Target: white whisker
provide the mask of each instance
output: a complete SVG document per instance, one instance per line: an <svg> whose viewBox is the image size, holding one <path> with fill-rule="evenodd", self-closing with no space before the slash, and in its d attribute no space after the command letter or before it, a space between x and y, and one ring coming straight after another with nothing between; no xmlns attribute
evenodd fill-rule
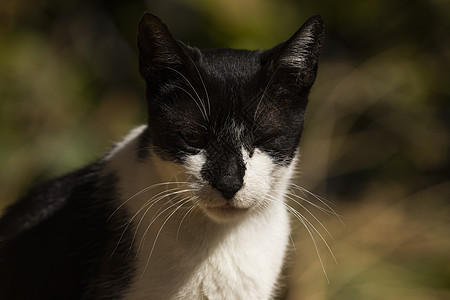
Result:
<svg viewBox="0 0 450 300"><path fill-rule="evenodd" d="M306 198L306 194L313 196L314 198L322 203L328 209L329 213L330 213L337 217L342 224L344 225L344 223L341 218L339 214L328 204L326 199L315 194L303 187L293 183L290 185L295 188L301 191ZM304 199L297 195L297 197L302 198L300 199L306 200ZM308 201L308 203L312 204L313 203Z"/></svg>
<svg viewBox="0 0 450 300"><path fill-rule="evenodd" d="M194 102L199 109L201 113L204 120L207 120L208 118L205 112L204 111L204 105L200 105L202 104L198 103L198 100L194 98L192 94L190 93L185 89L177 85L171 85L183 91L189 95L190 97Z"/></svg>
<svg viewBox="0 0 450 300"><path fill-rule="evenodd" d="M290 241L294 250L294 252L296 256L298 255L296 245L291 233L290 232L289 237Z"/></svg>
<svg viewBox="0 0 450 300"><path fill-rule="evenodd" d="M119 246L127 230L133 221L140 212L146 207L151 204L149 208L146 211L146 212L155 204L166 197L171 196L163 194L166 193L179 190L178 186L176 188L172 188L167 190L164 190L154 195L142 205L140 209L124 224L125 228L123 229L118 241L110 256L110 260L114 254ZM122 206L128 201L143 193L148 191L154 188L166 185L175 184L188 183L186 182L163 182L161 183L155 184L141 190L130 197L115 210L113 214ZM128 253L130 253L132 248L133 242L134 242L137 230L142 220L146 213L145 212L140 220L133 236ZM113 216L111 214L110 218Z"/></svg>
<svg viewBox="0 0 450 300"><path fill-rule="evenodd" d="M316 235L320 238L326 247L336 263L338 262L331 248L326 240L317 228L302 214L294 208L287 203L281 200L281 202L292 215L302 223L305 228L308 232L315 248L321 266L324 274L329 283L329 279L319 250L319 246L317 242ZM289 199L292 200L302 208L308 212L314 219L315 221L319 223L322 228L326 231L331 238L333 238L331 234L312 212L305 208L302 204L295 200L290 196L285 196ZM265 199L273 202L280 202L275 198L270 196Z"/></svg>
<svg viewBox="0 0 450 300"><path fill-rule="evenodd" d="M335 256L330 247L328 243L321 233L316 228L306 217L301 214L296 210L290 206L289 205L290 209L291 209L295 211L300 214L305 221L306 222L311 226L311 227L318 235L324 243L327 248L332 256L336 264L337 263L338 263ZM325 227L325 229L329 234L328 230L327 231Z"/></svg>
<svg viewBox="0 0 450 300"><path fill-rule="evenodd" d="M176 184L181 184L185 183L186 184L190 182L162 182L160 183L154 184L143 189L137 192L124 201L114 210L112 214L108 217L107 222L112 218L115 213L129 201L138 196L154 188L165 185Z"/></svg>
<svg viewBox="0 0 450 300"><path fill-rule="evenodd" d="M150 209L157 203L164 199L181 193L185 191L183 190L181 191L177 189L170 189L161 192L154 196L150 199L143 205L141 207L133 216L127 224L131 224L135 217L147 206L148 206L145 211L140 218L136 227L133 235L131 244L133 244L137 234L139 228L143 220ZM159 210L155 212L156 215L159 211ZM162 205L160 208L161 209Z"/></svg>
<svg viewBox="0 0 450 300"><path fill-rule="evenodd" d="M334 239L333 238L331 234L319 219L309 210L303 205L299 202L292 198L291 196L287 195L285 196L292 201L297 204L302 208L317 221L320 225L327 233L330 237L330 238Z"/></svg>
<svg viewBox="0 0 450 300"><path fill-rule="evenodd" d="M192 58L188 54L188 57L192 63L200 79L204 89L206 95L207 101L208 110L209 116L211 113L211 106L208 91L205 84L200 72Z"/></svg>
<svg viewBox="0 0 450 300"><path fill-rule="evenodd" d="M329 279L321 257L317 241L314 235L304 217L304 216L294 209L287 205L287 209L302 223L308 232L310 236L316 251L318 258L324 274L328 283L329 283Z"/></svg>
<svg viewBox="0 0 450 300"><path fill-rule="evenodd" d="M124 225L125 227L121 234L117 243L110 257L114 254L121 242L124 235L136 216L147 206L151 203L150 208L155 204L166 197L165 195L161 196L158 195L160 195L168 192L169 191L177 190L177 188L171 188L173 189L165 190L155 195L144 203L141 207ZM138 228L145 214L144 215L140 220L138 225L136 228L135 232L131 241L129 251L128 249L128 254L131 252L132 248Z"/></svg>
<svg viewBox="0 0 450 300"><path fill-rule="evenodd" d="M279 65L271 76L269 80L264 89L260 99L255 110L254 116L253 118L255 122L259 116L259 114L262 112L258 112L259 108L266 93L268 89L272 83L274 77L278 70L279 70L280 66Z"/></svg>
<svg viewBox="0 0 450 300"><path fill-rule="evenodd" d="M142 236L141 240L138 246L138 253L145 240L145 238L152 224L164 213L170 209L178 204L186 198L182 198L182 199L177 201L158 213L157 214L155 213L156 216L153 217L150 223L147 227L145 231ZM148 209L144 212L144 216L147 214L148 210ZM179 195L175 196L177 197L181 196ZM167 196L163 197L166 198ZM142 217L141 220L143 219Z"/></svg>
<svg viewBox="0 0 450 300"><path fill-rule="evenodd" d="M196 197L192 197L191 200L193 203L192 205L187 211L182 218L179 225L177 229L176 236L176 240L178 240L179 234L179 232L181 228L182 224L184 220L197 206L195 202L193 201L197 198Z"/></svg>
<svg viewBox="0 0 450 300"><path fill-rule="evenodd" d="M182 73L175 69L170 67L165 66L165 68L166 68L175 72L183 78L192 89L196 95L202 107L200 109L205 120L205 121L209 121L209 120L205 105L201 98L197 92L195 88L192 84ZM196 103L197 103L195 99L193 98Z"/></svg>
<svg viewBox="0 0 450 300"><path fill-rule="evenodd" d="M155 202L151 204L145 211L141 217L135 229L135 232L133 236L133 242L137 234L137 232L143 220L153 205L162 200L172 196L176 195L175 199L176 198L180 196L180 194L191 191L190 189L182 189L184 190L179 190L172 192L172 191L167 194L163 194L156 199L152 201ZM178 203L178 202L174 203L173 203L168 207L161 211L160 211L163 207L164 205L159 208L155 213L153 217L149 226L151 226L159 216L172 207ZM142 243L142 238L139 244L138 250L138 252ZM144 234L143 236L145 236L148 231L149 227L147 227L147 229ZM148 200L147 203L149 202ZM140 210L141 211L142 207Z"/></svg>
<svg viewBox="0 0 450 300"><path fill-rule="evenodd" d="M145 266L143 272L140 277L142 277L146 270L148 266L155 247L157 241L163 228L168 221L182 206L183 205L179 205L173 212L169 214L163 222L155 237ZM190 198L191 197L186 197L182 199L171 205L175 205L181 203L187 203ZM144 234L144 239L145 241L145 236L153 222L152 222L147 229Z"/></svg>

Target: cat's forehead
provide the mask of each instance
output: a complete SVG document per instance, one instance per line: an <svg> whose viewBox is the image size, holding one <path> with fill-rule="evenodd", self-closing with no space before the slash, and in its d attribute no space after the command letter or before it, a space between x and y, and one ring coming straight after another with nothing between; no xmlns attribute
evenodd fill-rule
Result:
<svg viewBox="0 0 450 300"><path fill-rule="evenodd" d="M211 115L214 125L220 128L229 126L242 128L252 126L258 117L258 124L264 124L280 118L279 103L269 96L267 87L271 77L265 72L261 62L261 57L265 51L244 50L223 48L203 50L196 49L196 55L192 55L189 64L194 63L196 67L190 69L186 76L189 81L183 89L174 89L185 97L178 98L187 101L175 101L175 105L183 106L176 111L184 111L186 115L185 122L190 122L193 116L197 116L197 119L204 119L207 114ZM185 92L194 89L194 93L190 95ZM181 115L177 113L177 118Z"/></svg>
<svg viewBox="0 0 450 300"><path fill-rule="evenodd" d="M220 49L202 50L199 64L203 72L212 79L215 78L221 80L225 79L233 81L234 79L243 84L242 80L250 79L261 70L260 55L260 51L242 50L237 49L221 48Z"/></svg>
<svg viewBox="0 0 450 300"><path fill-rule="evenodd" d="M201 50L201 55L195 63L200 74L192 74L191 79L195 81L200 90L205 90L208 95L204 95L211 104L211 109L218 111L222 114L231 115L238 113L245 107L250 105L249 101L255 97L266 83L264 76L261 72L262 68L260 60L260 51L241 50L222 48L221 49Z"/></svg>

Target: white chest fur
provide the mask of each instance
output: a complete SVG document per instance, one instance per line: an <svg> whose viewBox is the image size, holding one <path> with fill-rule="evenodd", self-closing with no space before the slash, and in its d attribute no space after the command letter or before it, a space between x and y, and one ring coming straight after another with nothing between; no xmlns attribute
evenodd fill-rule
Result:
<svg viewBox="0 0 450 300"><path fill-rule="evenodd" d="M124 298L132 300L149 299L270 299L273 294L278 276L282 266L289 235L289 219L283 199L294 166L287 167L279 172L273 171L272 176L278 177L275 188L270 193L270 198L257 210L251 211L235 222L218 223L211 220L193 202L182 197L183 183L189 180L183 167L174 163L163 161L153 154L144 162L137 161L135 153L137 146L137 137L146 127L138 127L106 158L109 171L114 171L119 178L119 185L122 201L131 214L135 248L137 257L137 270L129 291ZM248 186L243 188L243 196L253 194L259 185L251 180L262 180L257 176L248 175ZM248 169L257 166L257 161L248 160ZM169 190L173 192L172 196L165 197Z"/></svg>

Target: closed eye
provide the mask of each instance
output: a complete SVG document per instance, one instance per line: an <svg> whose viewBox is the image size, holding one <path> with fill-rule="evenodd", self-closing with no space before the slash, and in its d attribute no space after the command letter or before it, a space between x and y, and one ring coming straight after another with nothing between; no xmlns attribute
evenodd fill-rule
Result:
<svg viewBox="0 0 450 300"><path fill-rule="evenodd" d="M206 138L200 133L196 131L188 130L183 130L179 132L184 141L188 146L200 149L201 148L205 147L206 143Z"/></svg>

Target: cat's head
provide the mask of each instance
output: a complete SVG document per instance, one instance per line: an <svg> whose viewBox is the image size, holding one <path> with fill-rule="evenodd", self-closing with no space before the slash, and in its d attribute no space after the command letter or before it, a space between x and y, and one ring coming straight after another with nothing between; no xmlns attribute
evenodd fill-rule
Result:
<svg viewBox="0 0 450 300"><path fill-rule="evenodd" d="M146 13L140 21L138 43L140 54L140 71L147 84L148 120L149 125L148 140L153 152L161 158L181 165L190 176L190 188L197 205L212 219L220 222L231 220L259 207L263 207L272 201L281 201L280 197L289 182L302 132L308 95L317 73L318 58L324 33L322 18L318 15L311 17L290 39L269 50L257 51L226 49L202 50L190 47L172 37L166 26L154 14Z"/></svg>

